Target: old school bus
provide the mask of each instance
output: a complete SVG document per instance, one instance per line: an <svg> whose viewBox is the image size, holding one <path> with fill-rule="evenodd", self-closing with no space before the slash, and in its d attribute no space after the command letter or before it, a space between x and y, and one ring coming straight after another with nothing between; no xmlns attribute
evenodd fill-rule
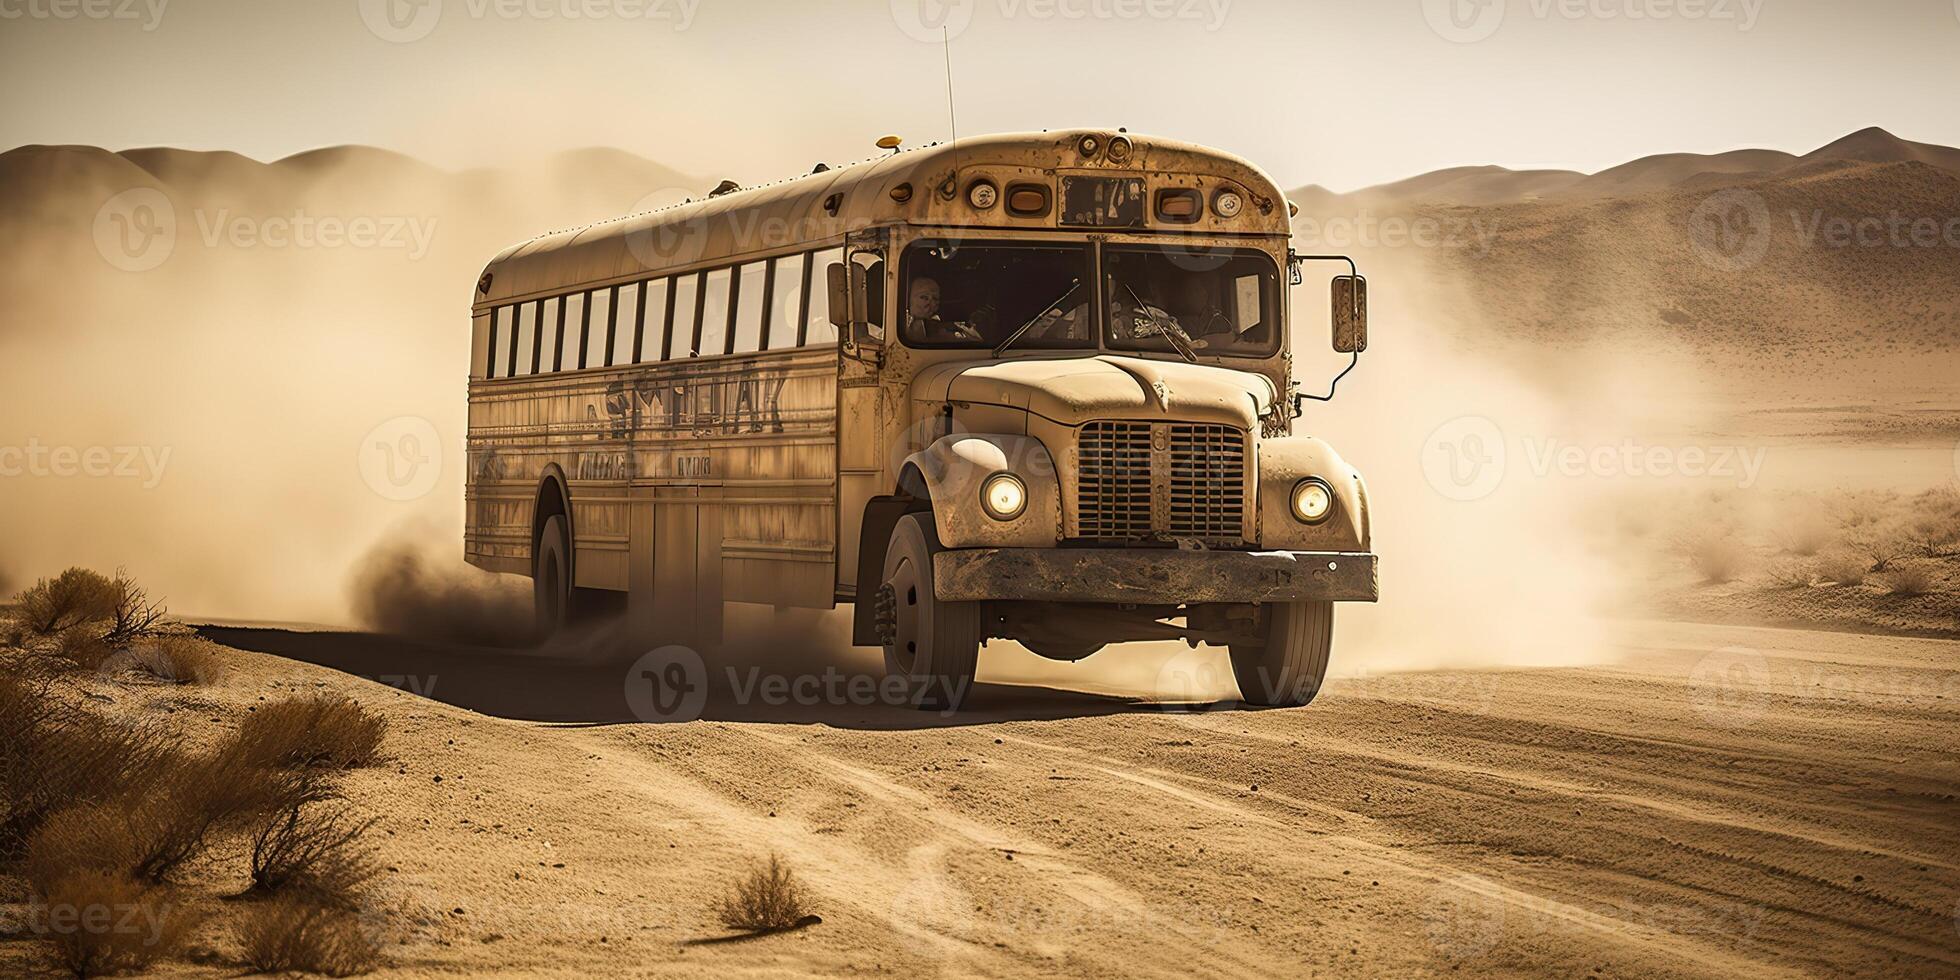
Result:
<svg viewBox="0 0 1960 980"><path fill-rule="evenodd" d="M699 201L526 241L491 260L476 284L469 398L466 558L478 567L532 577L541 630L554 630L590 610L618 606L644 635L711 648L720 639L723 601L820 608L852 603L855 642L883 647L887 669L924 705L957 706L986 639L1009 638L1046 657L1077 661L1122 640L1175 639L1226 646L1245 701L1303 705L1320 689L1332 643L1333 603L1377 598L1366 487L1329 444L1297 431L1305 397L1292 377L1288 293L1306 258L1290 252L1288 203L1264 172L1235 156L1185 143L1118 132L1082 130L969 138L878 158L753 189L725 185ZM1365 346L1365 283L1349 264L1332 284L1333 347L1357 355Z"/></svg>

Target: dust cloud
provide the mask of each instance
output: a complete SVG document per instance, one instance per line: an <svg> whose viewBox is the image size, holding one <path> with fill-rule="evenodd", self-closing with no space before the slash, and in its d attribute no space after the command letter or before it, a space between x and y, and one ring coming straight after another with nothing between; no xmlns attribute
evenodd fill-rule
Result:
<svg viewBox="0 0 1960 980"><path fill-rule="evenodd" d="M351 574L349 599L354 620L369 630L401 636L467 644L498 646L528 637L532 628L532 592L526 579L482 571L459 560L453 542L443 548L434 529L422 526L398 529L381 540L357 562Z"/></svg>

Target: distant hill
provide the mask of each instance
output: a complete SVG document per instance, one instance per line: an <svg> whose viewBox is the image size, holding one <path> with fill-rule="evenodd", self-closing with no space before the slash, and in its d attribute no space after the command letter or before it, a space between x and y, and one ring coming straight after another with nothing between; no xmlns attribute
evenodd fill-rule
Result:
<svg viewBox="0 0 1960 980"><path fill-rule="evenodd" d="M1743 149L1714 154L1667 153L1644 157L1590 175L1568 170L1515 171L1493 165L1449 168L1342 194L1312 184L1289 193L1289 199L1308 214L1334 214L1361 208L1381 209L1413 205L1483 206L1543 199L1580 200L1645 194L1677 188L1710 189L1740 180L1793 172L1818 173L1840 164L1917 162L1960 175L1960 149L1905 140L1875 126L1848 135L1801 156L1775 150Z"/></svg>

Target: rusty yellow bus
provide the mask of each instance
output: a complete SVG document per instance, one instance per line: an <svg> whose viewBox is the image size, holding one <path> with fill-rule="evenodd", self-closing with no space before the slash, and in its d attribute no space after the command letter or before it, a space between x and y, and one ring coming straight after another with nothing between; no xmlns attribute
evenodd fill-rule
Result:
<svg viewBox="0 0 1960 980"><path fill-rule="evenodd" d="M1292 375L1288 295L1304 260L1289 249L1289 206L1268 175L1243 159L1197 145L1115 131L1077 130L967 138L881 157L756 188L723 187L682 205L538 238L498 254L476 282L469 392L465 552L475 566L532 577L540 629L549 632L592 610L621 609L637 633L705 648L720 642L724 601L818 608L851 603L855 643L883 647L887 669L922 706L956 707L987 639L1010 638L1042 656L1074 662L1121 641L1175 639L1226 646L1244 701L1266 705L1304 705L1320 689L1332 642L1333 603L1377 599L1366 490L1360 476L1324 441L1295 432L1304 397ZM1365 282L1349 264L1333 281L1333 347L1357 356L1365 346Z"/></svg>

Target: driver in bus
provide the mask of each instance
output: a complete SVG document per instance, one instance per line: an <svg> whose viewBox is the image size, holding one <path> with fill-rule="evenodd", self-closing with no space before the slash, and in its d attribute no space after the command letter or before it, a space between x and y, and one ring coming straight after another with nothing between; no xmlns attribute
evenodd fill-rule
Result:
<svg viewBox="0 0 1960 980"><path fill-rule="evenodd" d="M982 332L977 325L963 321L951 321L940 318L941 287L937 279L923 275L912 278L907 299L908 325L912 333L929 342L967 341L984 343Z"/></svg>

